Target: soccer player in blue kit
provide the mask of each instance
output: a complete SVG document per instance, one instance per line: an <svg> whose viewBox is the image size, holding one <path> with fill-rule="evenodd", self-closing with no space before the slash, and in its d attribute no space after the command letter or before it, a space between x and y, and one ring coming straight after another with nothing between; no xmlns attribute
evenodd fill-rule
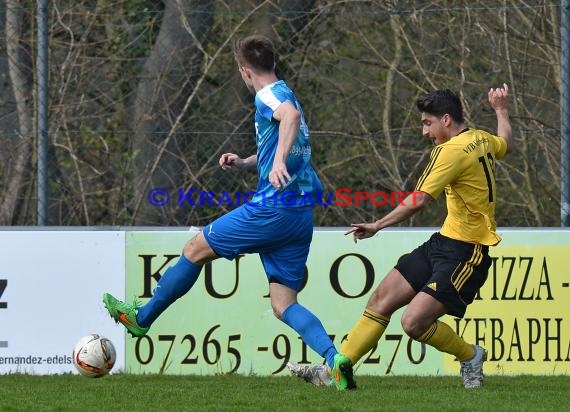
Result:
<svg viewBox="0 0 570 412"><path fill-rule="evenodd" d="M249 90L255 94L255 121L257 153L244 159L233 153L224 153L218 162L223 169L257 167L259 180L256 193L251 200L212 222L186 244L178 261L167 269L159 281L150 300L140 307L122 302L106 292L103 296L103 301L112 318L124 325L133 336L144 336L154 321L175 301L190 290L199 276L203 265L220 257L232 259L241 254L259 253L268 280L271 303L275 316L296 331L307 345L325 359L338 390L354 389L356 385L353 378L352 364L349 358L338 352L319 319L296 300L304 278L304 270L313 234L313 207L322 193L322 185L311 164L311 152L308 127L300 104L292 90L275 73L275 50L270 38L259 35L252 35L236 41L234 53L242 79Z"/></svg>

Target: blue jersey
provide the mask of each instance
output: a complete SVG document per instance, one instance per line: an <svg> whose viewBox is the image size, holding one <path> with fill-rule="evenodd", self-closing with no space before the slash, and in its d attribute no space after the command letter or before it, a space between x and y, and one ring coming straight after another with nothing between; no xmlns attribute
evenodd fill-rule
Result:
<svg viewBox="0 0 570 412"><path fill-rule="evenodd" d="M314 206L321 198L323 187L311 164L311 148L309 138L309 130L301 106L292 90L281 80L280 80L265 87L257 92L255 98L256 111L255 118L257 152L258 184L256 192L250 202L276 207L289 207ZM284 101L289 101L301 114L300 127L297 137L290 150L286 163L287 170L291 178L288 184L283 188L276 190L269 181L269 174L272 169L279 138L279 122L272 117L274 112Z"/></svg>

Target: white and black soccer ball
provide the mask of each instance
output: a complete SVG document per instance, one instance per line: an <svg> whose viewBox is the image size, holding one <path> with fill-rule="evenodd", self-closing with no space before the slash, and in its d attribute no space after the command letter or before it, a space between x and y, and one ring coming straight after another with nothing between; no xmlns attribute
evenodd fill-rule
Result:
<svg viewBox="0 0 570 412"><path fill-rule="evenodd" d="M90 334L81 338L76 344L73 351L73 363L81 375L94 378L105 376L113 368L116 358L116 352L114 346L110 340L97 334Z"/></svg>

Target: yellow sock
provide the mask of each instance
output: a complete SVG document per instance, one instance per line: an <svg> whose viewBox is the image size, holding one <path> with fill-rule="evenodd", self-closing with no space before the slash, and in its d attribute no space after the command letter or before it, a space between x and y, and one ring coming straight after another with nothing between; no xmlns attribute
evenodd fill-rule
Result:
<svg viewBox="0 0 570 412"><path fill-rule="evenodd" d="M358 320L349 333L346 340L341 344L340 352L350 358L354 365L360 358L370 351L377 343L387 327L390 319L369 309L365 309L364 313Z"/></svg>
<svg viewBox="0 0 570 412"><path fill-rule="evenodd" d="M468 343L453 331L453 329L445 323L436 320L418 340L427 344L441 351L455 356L461 362L472 358L475 354L473 345Z"/></svg>

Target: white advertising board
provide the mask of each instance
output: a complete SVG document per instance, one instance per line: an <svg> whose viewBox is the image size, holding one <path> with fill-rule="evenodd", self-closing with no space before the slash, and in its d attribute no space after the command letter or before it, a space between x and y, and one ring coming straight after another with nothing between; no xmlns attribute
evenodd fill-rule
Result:
<svg viewBox="0 0 570 412"><path fill-rule="evenodd" d="M144 373L205 374L232 372L263 375L286 374L286 360L307 363L323 361L300 341L298 336L273 317L268 298L265 277L258 256L248 255L233 262L220 259L207 266L193 289L162 316L144 338L125 338L125 330L110 319L101 301L102 292L108 291L122 299L139 298L143 304L151 297L154 287L169 264L177 258L184 243L194 233L170 228L155 230L105 230L56 228L48 230L0 230L0 373L54 374L75 372L71 357L74 343L85 334L97 333L110 339L116 348L117 358L113 372ZM489 253L493 260L488 279L463 319L443 318L466 340L480 344L488 350L488 374L569 374L570 342L567 305L570 283L567 268L570 234L568 230L501 230L503 241ZM429 237L433 230L388 230L373 239L355 244L340 231L316 230L307 265L307 282L300 296L323 321L337 346L364 307L372 289L402 255ZM408 338L401 329L398 312L378 345L358 366L359 374L457 374L457 364L453 358ZM330 307L340 307L344 310L331 313Z"/></svg>
<svg viewBox="0 0 570 412"><path fill-rule="evenodd" d="M79 230L75 231L6 231L0 231L0 373L54 374L76 372L72 362L72 352L75 344L81 337L90 333L97 333L108 338L113 342L117 352L117 359L113 372L124 370L124 328L115 325L108 315L101 301L102 292L108 291L119 297L124 297L125 282L124 231Z"/></svg>

